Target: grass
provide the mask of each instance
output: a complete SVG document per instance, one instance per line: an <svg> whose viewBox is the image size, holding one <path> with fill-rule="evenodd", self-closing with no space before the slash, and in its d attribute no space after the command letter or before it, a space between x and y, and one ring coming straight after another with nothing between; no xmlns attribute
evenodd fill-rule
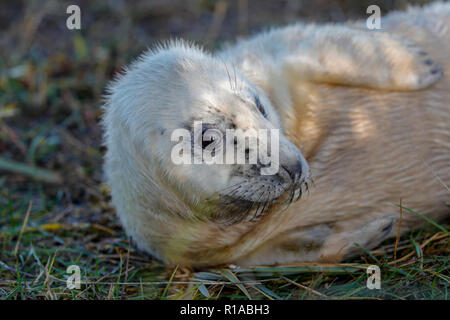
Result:
<svg viewBox="0 0 450 320"><path fill-rule="evenodd" d="M9 193L2 193L0 199L4 206L0 215L0 220L4 223L0 235L0 299L214 299L370 299L449 299L450 280L449 271L449 240L448 226L435 226L431 224L400 238L395 252L395 240L389 240L380 247L346 263L336 264L295 264L283 266L264 266L239 268L235 266L225 266L216 269L190 270L181 267L167 268L130 244L113 214L105 214L106 218L101 225L94 222L65 224L58 215L51 222L47 218L57 204L34 208L29 198L13 199ZM366 286L367 278L366 267L374 263L381 268L382 290L369 290ZM81 290L71 290L66 287L66 280L70 275L65 272L70 265L78 265L81 269Z"/></svg>
<svg viewBox="0 0 450 320"><path fill-rule="evenodd" d="M167 268L130 244L120 225L110 204L108 188L102 184L102 155L100 119L102 114L100 107L106 83L145 48L155 42L173 37L183 37L206 44L209 49L218 47L225 41L272 25L283 24L301 19L313 21L341 21L364 16L367 3L361 0L316 2L302 2L301 7L295 10L295 1L285 1L283 6L268 1L248 2L248 16L242 14L244 1L225 3L220 1L138 2L135 6L122 8L114 2L102 4L81 0L82 31L68 31L65 26L66 12L63 2L17 1L0 3L0 178L0 299L327 299L449 299L449 243L448 225L437 225L429 221L424 228L383 244L375 251L364 251L363 255L344 264L302 264L274 267L236 268L232 266L203 270L188 270L184 268ZM375 263L381 268L382 290L367 290L365 267ZM66 287L67 267L75 264L81 267L82 290L71 290ZM383 12L404 7L404 1L377 1ZM406 207L403 214L421 214Z"/></svg>

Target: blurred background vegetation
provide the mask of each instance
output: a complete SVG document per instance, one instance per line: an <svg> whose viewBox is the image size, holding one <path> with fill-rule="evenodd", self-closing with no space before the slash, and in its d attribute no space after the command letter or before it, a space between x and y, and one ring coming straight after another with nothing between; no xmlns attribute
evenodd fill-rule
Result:
<svg viewBox="0 0 450 320"><path fill-rule="evenodd" d="M134 248L124 234L109 203L108 188L102 182L102 162L101 129L100 125L102 97L106 83L128 63L157 42L173 38L189 39L213 50L238 37L246 37L270 27L299 21L338 22L367 17L366 8L373 3L379 5L383 14L395 9L405 10L408 4L423 4L431 1L381 0L285 0L281 1L255 0L221 0L79 1L0 1L0 298L102 298L139 297L144 298L167 297L174 293L182 296L188 292L164 285L144 286L119 286L118 282L183 278L186 274L179 270L173 273ZM65 267L73 263L84 265L84 276L111 282L85 287L82 293L65 289L65 284L57 281L66 277ZM312 281L317 287L328 282L324 276L317 282L319 275L299 272L308 280L299 286L278 277L292 298L308 297L323 298L319 292L314 293L302 287ZM66 7L76 3L81 9L81 31L68 30L66 26ZM239 287L223 291L221 286L210 289L212 296L220 287L219 295L228 292L229 297L246 298L246 293ZM267 286L256 290L256 297L274 297ZM399 248L412 251L415 247L407 237ZM449 239L444 236L431 242L439 253L441 242ZM424 239L435 234L424 230L414 239ZM198 290L206 297L204 287L194 286ZM430 283L438 280L424 277ZM441 289L432 294L443 295Z"/></svg>

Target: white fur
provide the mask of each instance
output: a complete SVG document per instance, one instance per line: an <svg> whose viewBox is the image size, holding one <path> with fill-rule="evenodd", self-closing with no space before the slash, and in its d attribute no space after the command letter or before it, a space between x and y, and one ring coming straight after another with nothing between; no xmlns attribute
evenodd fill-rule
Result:
<svg viewBox="0 0 450 320"><path fill-rule="evenodd" d="M384 32L370 32L359 28L336 25L298 24L273 30L239 42L225 50L212 55L195 46L182 41L170 42L144 54L126 70L125 74L117 78L109 88L104 118L106 154L105 169L107 180L112 190L112 199L126 231L140 247L167 262L187 261L177 258L187 252L195 252L196 248L189 245L203 239L204 235L199 229L214 222L200 221L201 201L232 184L232 167L224 165L174 165L170 160L171 147L170 136L172 130L183 127L193 117L200 117L204 122L215 121L217 114L237 115L236 123L239 128L278 128L282 130L292 117L293 103L291 92L292 83L331 83L379 89L414 90L430 86L439 79L440 73L430 73L437 65L425 65L418 49ZM304 178L308 177L308 167L298 148L282 135L280 142L283 161L287 162L301 159ZM268 114L267 120L254 107L249 92L257 93ZM208 112L208 105L215 108L215 113ZM449 5L442 5L448 13ZM230 262L235 258L230 252ZM232 229L238 234L240 229Z"/></svg>

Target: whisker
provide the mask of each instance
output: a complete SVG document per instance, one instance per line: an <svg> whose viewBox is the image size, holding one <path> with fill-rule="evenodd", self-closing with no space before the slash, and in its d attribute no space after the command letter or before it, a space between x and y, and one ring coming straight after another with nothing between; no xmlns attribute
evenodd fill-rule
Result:
<svg viewBox="0 0 450 320"><path fill-rule="evenodd" d="M237 81L236 68L234 64L233 65L234 75L235 89L237 89Z"/></svg>
<svg viewBox="0 0 450 320"><path fill-rule="evenodd" d="M300 199L302 195L302 186L300 185L299 189L298 187L299 192L297 198L296 197L295 201L296 203L299 199L300 201Z"/></svg>
<svg viewBox="0 0 450 320"><path fill-rule="evenodd" d="M291 188L289 198L287 198L287 203L286 207L281 211L284 211L288 209L292 202L295 194L295 184L293 184Z"/></svg>
<svg viewBox="0 0 450 320"><path fill-rule="evenodd" d="M273 195L277 192L278 188L282 188L283 184L281 182L276 185L268 185L262 184L255 189L255 182L252 183L250 180L245 180L222 189L218 197L218 201L219 210L213 216L216 221L228 225L233 225L243 221L250 222L255 220L266 214L270 209L274 203L285 204L283 210L277 210L277 213L283 212L291 206L293 202L299 201L306 191L309 195L310 184L314 184L312 177L306 179L301 177L301 175L296 174L287 190L287 194L282 197L280 195L272 199ZM257 200L247 200L249 195L256 196Z"/></svg>
<svg viewBox="0 0 450 320"><path fill-rule="evenodd" d="M224 188L217 191L218 193L219 191L219 193L224 191L235 186L239 185L243 185L247 183L248 181L249 180L244 180L230 186L228 186Z"/></svg>
<svg viewBox="0 0 450 320"><path fill-rule="evenodd" d="M257 214L259 206L256 211L255 209L255 211L252 217L249 221L251 221L257 218ZM259 198L257 202L260 203L262 202L258 201L261 199L264 194L265 196L265 192L263 192Z"/></svg>
<svg viewBox="0 0 450 320"><path fill-rule="evenodd" d="M231 77L226 63L222 58L221 61L222 61L224 65L228 76L230 87L230 88L233 92L234 90L232 83Z"/></svg>

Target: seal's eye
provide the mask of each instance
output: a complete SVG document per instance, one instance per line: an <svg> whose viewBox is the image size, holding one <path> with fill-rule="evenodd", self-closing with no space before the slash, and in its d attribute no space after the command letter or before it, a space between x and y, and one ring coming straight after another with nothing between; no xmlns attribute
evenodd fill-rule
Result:
<svg viewBox="0 0 450 320"><path fill-rule="evenodd" d="M258 96L255 96L255 103L258 109L265 118L267 118L267 114L265 110L262 105Z"/></svg>

